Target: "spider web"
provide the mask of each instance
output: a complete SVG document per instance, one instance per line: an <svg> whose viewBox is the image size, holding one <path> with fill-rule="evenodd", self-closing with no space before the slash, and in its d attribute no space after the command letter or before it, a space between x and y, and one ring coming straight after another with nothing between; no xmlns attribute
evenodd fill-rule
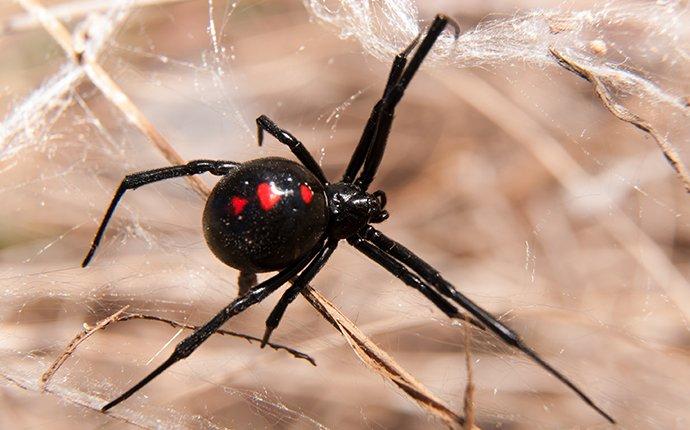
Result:
<svg viewBox="0 0 690 430"><path fill-rule="evenodd" d="M531 2L429 2L344 0L291 2L137 0L116 2L56 1L42 4L68 28L64 39L49 35L33 0L0 6L1 63L0 192L1 365L0 427L26 427L50 421L52 428L103 425L114 420L145 428L316 427L416 428L445 425L416 407L382 372L383 379L361 365L345 340L301 299L292 306L274 340L314 356L317 368L282 351L262 350L241 340L216 337L107 417L93 410L146 374L185 333L150 320L115 323L82 343L50 380L48 393L40 393L39 378L86 322L91 326L122 308L199 325L236 294L236 273L214 260L202 241L199 223L203 201L195 190L213 185L213 178L169 181L127 194L89 270L77 267L116 185L126 173L167 165L171 149L184 159L213 158L242 161L268 155L291 156L272 140L258 149L252 120L263 112L304 141L331 178L341 173L383 84L389 63L440 10L455 18L463 29L457 42L450 31L443 35L400 106L377 186L387 191L392 218L380 228L419 253L472 298L523 334L527 341L629 428L686 427L688 388L674 382L687 380L689 304L687 195L683 164L687 162L690 18L684 2L571 2L537 10ZM313 283L370 337L460 416L467 375L462 363L465 331L451 325L421 297L344 245ZM601 425L601 419L530 361L480 331L470 331L476 423L480 427L544 428ZM259 336L274 298L230 322L227 328ZM94 60L104 74L65 57L64 43ZM133 103L128 109L104 77L110 78Z"/></svg>

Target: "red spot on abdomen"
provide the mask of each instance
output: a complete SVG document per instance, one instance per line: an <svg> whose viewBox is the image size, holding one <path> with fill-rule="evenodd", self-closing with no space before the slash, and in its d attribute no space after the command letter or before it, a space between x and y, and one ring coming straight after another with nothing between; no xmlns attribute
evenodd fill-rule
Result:
<svg viewBox="0 0 690 430"><path fill-rule="evenodd" d="M263 182L258 185L257 190L257 194L261 207L265 212L273 208L281 199L281 195L276 193L273 187L268 182Z"/></svg>
<svg viewBox="0 0 690 430"><path fill-rule="evenodd" d="M238 215L242 212L248 202L248 200L241 197L236 196L232 196L230 204L231 203L233 214L233 215L237 216Z"/></svg>
<svg viewBox="0 0 690 430"><path fill-rule="evenodd" d="M313 193L310 187L306 184L301 184L300 187L300 193L301 197L305 204L309 204L312 200L313 196Z"/></svg>

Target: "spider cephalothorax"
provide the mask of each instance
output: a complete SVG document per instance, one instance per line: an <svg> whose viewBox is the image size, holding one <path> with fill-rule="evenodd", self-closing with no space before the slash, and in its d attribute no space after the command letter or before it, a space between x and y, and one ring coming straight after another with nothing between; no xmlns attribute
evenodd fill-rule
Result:
<svg viewBox="0 0 690 430"><path fill-rule="evenodd" d="M438 14L421 41L417 38L394 60L383 95L374 107L340 183L330 183L319 166L300 141L265 116L257 118L259 145L265 131L290 148L302 165L280 158L266 158L243 163L197 159L184 165L161 168L129 175L120 184L82 264L87 265L99 243L116 206L125 191L166 179L208 172L223 177L209 196L203 216L204 233L210 248L221 261L240 270L241 296L231 302L207 323L177 345L171 356L151 373L120 396L103 407L104 412L129 397L174 363L188 356L230 318L262 300L288 282L292 282L267 319L263 345L277 326L289 304L297 297L321 269L343 239L408 285L421 293L451 319L462 315L458 305L472 316L463 318L483 329L490 330L503 341L523 352L575 392L585 402L612 423L613 419L594 403L585 393L528 347L517 334L461 293L435 269L411 251L370 225L387 220L386 197L382 191L367 193L382 159L397 104L428 52L449 22L454 24L456 39L459 33L457 24ZM241 285L248 280L255 280L253 273L280 270L277 274L257 285ZM418 42L419 46L409 62L407 58Z"/></svg>
<svg viewBox="0 0 690 430"><path fill-rule="evenodd" d="M327 231L329 236L338 239L346 239L357 234L363 228L372 223L380 223L388 217L388 213L384 210L385 204L385 194L380 191L370 194L361 190L358 186L344 182L340 182L326 186L330 216L330 223Z"/></svg>

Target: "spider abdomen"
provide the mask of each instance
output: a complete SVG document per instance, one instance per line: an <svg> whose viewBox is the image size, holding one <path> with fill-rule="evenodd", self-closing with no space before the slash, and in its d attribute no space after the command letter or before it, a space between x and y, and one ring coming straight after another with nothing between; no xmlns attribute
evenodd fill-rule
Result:
<svg viewBox="0 0 690 430"><path fill-rule="evenodd" d="M205 239L213 253L226 264L242 271L263 272L279 270L288 266L314 247L325 230L328 219L328 210L324 188L313 174L297 163L282 158L272 157L255 160L245 163L222 178L213 189L207 201L203 216L203 227Z"/></svg>

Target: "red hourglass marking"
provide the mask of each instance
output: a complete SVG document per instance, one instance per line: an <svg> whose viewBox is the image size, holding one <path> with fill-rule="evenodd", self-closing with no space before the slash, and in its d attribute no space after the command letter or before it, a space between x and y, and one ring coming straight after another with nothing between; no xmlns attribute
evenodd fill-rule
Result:
<svg viewBox="0 0 690 430"><path fill-rule="evenodd" d="M300 187L300 192L302 200L307 204L311 202L313 197L313 193L309 186L305 184L301 184Z"/></svg>
<svg viewBox="0 0 690 430"><path fill-rule="evenodd" d="M271 209L278 203L281 198L281 195L274 192L274 188L268 182L263 182L258 185L257 190L257 194L261 206L264 211L267 211Z"/></svg>
<svg viewBox="0 0 690 430"><path fill-rule="evenodd" d="M245 207L248 202L248 200L241 197L235 196L231 197L231 202L233 215L237 216L238 215L243 211Z"/></svg>

